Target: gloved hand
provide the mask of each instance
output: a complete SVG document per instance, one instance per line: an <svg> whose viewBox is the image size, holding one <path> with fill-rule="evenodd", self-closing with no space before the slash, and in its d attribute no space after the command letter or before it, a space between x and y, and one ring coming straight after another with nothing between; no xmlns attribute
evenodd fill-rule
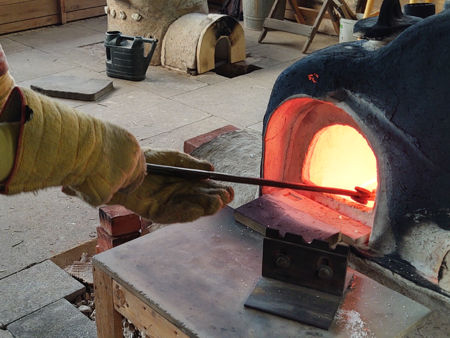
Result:
<svg viewBox="0 0 450 338"><path fill-rule="evenodd" d="M181 178L148 174L139 188L135 191L127 194L120 192L116 193L108 204L120 204L142 216L155 222L163 224L192 221L202 216L214 214L226 204L232 201L234 193L231 187L226 187L209 180L192 180ZM177 151L163 150L152 150L148 149L144 151L147 164L148 163L206 170L214 170L209 162L196 159L189 155Z"/></svg>
<svg viewBox="0 0 450 338"><path fill-rule="evenodd" d="M14 87L15 85L14 80L10 74L8 70L8 65L7 60L1 45L0 46L0 109L2 108L7 98Z"/></svg>
<svg viewBox="0 0 450 338"><path fill-rule="evenodd" d="M9 194L31 191L53 186L64 186L66 191L78 196L95 207L108 202L116 192L133 190L141 184L145 175L145 160L139 145L134 137L122 128L81 113L56 101L27 89L15 87L8 98L4 107L0 112L0 123L19 123L20 126L13 168L8 177L0 186L0 193Z"/></svg>

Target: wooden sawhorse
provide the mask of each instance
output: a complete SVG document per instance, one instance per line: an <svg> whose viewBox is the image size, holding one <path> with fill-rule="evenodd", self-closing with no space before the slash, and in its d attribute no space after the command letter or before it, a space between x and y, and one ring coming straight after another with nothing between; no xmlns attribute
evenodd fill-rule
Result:
<svg viewBox="0 0 450 338"><path fill-rule="evenodd" d="M263 25L263 29L257 42L261 43L269 30L277 30L305 36L308 38L303 47L302 53L305 53L309 47L327 11L333 24L336 33L339 34L339 18L336 12L343 18L356 20L356 16L344 1L346 0L324 0L324 1L320 9L312 26L306 24L299 8L296 0L288 0L295 11L295 16L298 23L284 20L286 5L286 0L275 0L275 1Z"/></svg>

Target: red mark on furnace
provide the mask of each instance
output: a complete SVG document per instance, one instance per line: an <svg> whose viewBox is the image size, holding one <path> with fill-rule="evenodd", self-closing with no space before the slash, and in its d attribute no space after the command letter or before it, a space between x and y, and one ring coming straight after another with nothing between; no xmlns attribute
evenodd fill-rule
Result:
<svg viewBox="0 0 450 338"><path fill-rule="evenodd" d="M317 78L318 80L319 76L317 73L312 73L308 75L308 80L309 80L314 83L317 83L318 82Z"/></svg>

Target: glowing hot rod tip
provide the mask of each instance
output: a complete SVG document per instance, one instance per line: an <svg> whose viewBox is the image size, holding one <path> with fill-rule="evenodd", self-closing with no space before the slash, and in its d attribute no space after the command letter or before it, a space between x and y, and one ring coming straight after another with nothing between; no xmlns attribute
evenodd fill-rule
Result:
<svg viewBox="0 0 450 338"><path fill-rule="evenodd" d="M359 194L351 197L353 200L359 203L363 204L367 204L369 200L370 201L373 201L375 198L375 191L371 191L361 187L357 186L355 187L355 191Z"/></svg>

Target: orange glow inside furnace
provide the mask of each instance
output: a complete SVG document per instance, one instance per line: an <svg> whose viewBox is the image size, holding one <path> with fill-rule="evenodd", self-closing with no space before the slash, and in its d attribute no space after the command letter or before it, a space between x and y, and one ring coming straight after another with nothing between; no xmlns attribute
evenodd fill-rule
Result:
<svg viewBox="0 0 450 338"><path fill-rule="evenodd" d="M354 128L346 125L340 125L336 124L322 129L314 136L307 153L305 165L303 167L302 177L306 180L316 185L353 190L357 186L364 188L371 191L376 190L377 186L377 165L375 156L366 139ZM370 200L366 207L373 208L374 202ZM351 200L350 197L341 197Z"/></svg>

